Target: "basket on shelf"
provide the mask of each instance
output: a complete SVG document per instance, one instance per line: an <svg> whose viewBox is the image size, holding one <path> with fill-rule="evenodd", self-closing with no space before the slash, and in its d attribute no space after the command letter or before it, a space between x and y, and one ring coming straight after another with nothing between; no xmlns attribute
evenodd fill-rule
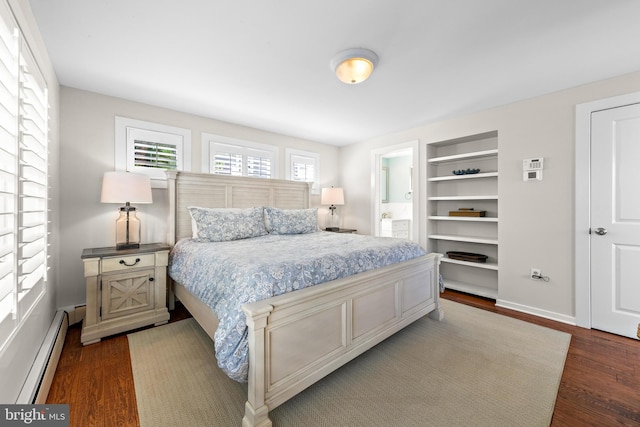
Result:
<svg viewBox="0 0 640 427"><path fill-rule="evenodd" d="M479 168L469 168L467 169L454 170L451 172L455 175L456 175L477 174L478 172L479 174L480 170Z"/></svg>
<svg viewBox="0 0 640 427"><path fill-rule="evenodd" d="M449 211L449 216L471 217L485 217L486 215L486 211L475 211L474 208L460 208L456 211Z"/></svg>
<svg viewBox="0 0 640 427"><path fill-rule="evenodd" d="M481 254L467 252L453 251L448 251L447 256L452 259L463 261L482 263L486 262L488 256Z"/></svg>

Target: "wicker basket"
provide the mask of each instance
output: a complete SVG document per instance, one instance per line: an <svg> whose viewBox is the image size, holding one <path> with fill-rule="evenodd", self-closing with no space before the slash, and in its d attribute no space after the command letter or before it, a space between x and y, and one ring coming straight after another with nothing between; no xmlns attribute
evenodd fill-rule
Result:
<svg viewBox="0 0 640 427"><path fill-rule="evenodd" d="M454 251L448 251L447 256L452 259L464 261L482 263L486 262L488 257L486 255L474 253Z"/></svg>
<svg viewBox="0 0 640 427"><path fill-rule="evenodd" d="M449 216L470 217L485 217L486 215L486 211L463 210L462 210L457 210L459 211L449 211Z"/></svg>

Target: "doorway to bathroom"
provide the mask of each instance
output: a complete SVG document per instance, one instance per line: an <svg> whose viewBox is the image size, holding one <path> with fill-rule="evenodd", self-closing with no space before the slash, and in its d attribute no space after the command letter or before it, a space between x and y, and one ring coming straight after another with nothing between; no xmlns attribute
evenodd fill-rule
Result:
<svg viewBox="0 0 640 427"><path fill-rule="evenodd" d="M419 193L418 189L419 185L417 177L419 176L418 153L418 140L379 149L372 151L372 222L372 234L376 236L407 238L415 241L419 241L419 225L414 221L418 219Z"/></svg>

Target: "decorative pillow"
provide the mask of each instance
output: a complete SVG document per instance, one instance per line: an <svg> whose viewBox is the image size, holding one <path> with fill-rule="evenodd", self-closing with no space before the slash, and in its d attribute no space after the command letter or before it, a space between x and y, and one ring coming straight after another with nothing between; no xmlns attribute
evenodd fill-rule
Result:
<svg viewBox="0 0 640 427"><path fill-rule="evenodd" d="M192 226L194 238L214 242L229 241L262 236L267 234L264 221L263 207L250 208L246 209L226 208L205 208L192 206L188 208L190 214L192 219Z"/></svg>
<svg viewBox="0 0 640 427"><path fill-rule="evenodd" d="M302 234L317 232L317 208L305 209L282 209L271 207L264 207L265 217L265 223L267 230L270 234Z"/></svg>

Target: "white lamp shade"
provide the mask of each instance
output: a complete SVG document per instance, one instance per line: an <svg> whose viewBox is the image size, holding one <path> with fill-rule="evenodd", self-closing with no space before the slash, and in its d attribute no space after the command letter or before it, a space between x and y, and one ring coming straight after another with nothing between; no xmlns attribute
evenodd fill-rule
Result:
<svg viewBox="0 0 640 427"><path fill-rule="evenodd" d="M344 194L342 188L336 188L332 187L330 188L323 188L321 191L321 205L344 205Z"/></svg>
<svg viewBox="0 0 640 427"><path fill-rule="evenodd" d="M118 171L111 171L104 174L102 183L101 202L104 203L126 203L126 202L139 204L148 203L152 203L152 196L150 180L148 176L144 175Z"/></svg>

